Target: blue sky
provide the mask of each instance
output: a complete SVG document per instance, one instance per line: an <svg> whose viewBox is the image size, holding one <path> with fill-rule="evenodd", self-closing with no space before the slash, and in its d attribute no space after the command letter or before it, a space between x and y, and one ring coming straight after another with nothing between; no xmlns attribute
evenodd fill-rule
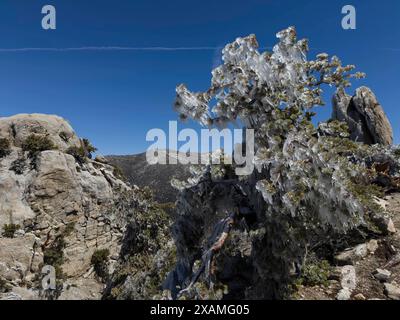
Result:
<svg viewBox="0 0 400 320"><path fill-rule="evenodd" d="M346 63L356 64L359 70L367 73L367 79L355 82L349 93L361 84L371 87L378 97L394 127L396 144L400 142L399 114L400 100L400 0L365 0L329 1L313 0L293 1L253 0L189 1L67 0L1 0L0 5L0 117L20 113L44 113L57 114L69 120L79 135L88 138L105 154L130 154L144 151L151 144L144 140L148 130L154 128L168 128L168 121L178 118L172 109L176 85L183 82L192 90L205 90L210 83L210 73L219 56L219 48L237 37L255 33L261 46L270 46L276 43L275 33L291 25L296 26L300 38L309 38L311 47L310 58L321 51L337 55ZM24 48L63 48L88 46L157 47L208 47L203 50L157 50L125 51L112 50L102 51L34 51L10 52L1 49ZM53 4L57 10L57 31L44 31L41 27L41 7L47 4ZM341 26L341 8L347 4L355 5L357 12L357 30L343 30ZM326 107L319 109L321 120L330 117L330 100ZM195 125L190 122L180 127Z"/></svg>

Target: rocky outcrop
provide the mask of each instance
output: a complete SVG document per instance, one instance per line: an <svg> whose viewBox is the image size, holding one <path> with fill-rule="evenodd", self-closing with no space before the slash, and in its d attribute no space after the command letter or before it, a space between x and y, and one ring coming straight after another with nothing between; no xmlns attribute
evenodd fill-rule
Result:
<svg viewBox="0 0 400 320"><path fill-rule="evenodd" d="M368 87L361 87L356 90L356 94L352 97L346 94L343 89L339 89L335 94L333 98L333 108L332 119L346 122L348 124L352 140L366 143L367 144L374 144L391 145L393 142L393 132L389 121L382 107L377 100L373 92Z"/></svg>
<svg viewBox="0 0 400 320"><path fill-rule="evenodd" d="M222 166L203 173L199 184L187 188L177 200L178 214L171 232L171 222L163 207L154 201L150 190L128 185L119 179L115 169L106 159L99 157L93 160L75 153L83 144L65 121L56 116L20 115L9 118L0 118L1 137L0 154L0 299L12 300L53 298L64 299L143 299L176 297L210 299L251 299L288 297L292 283L300 288L297 293L301 298L356 299L388 298L397 300L400 280L399 250L400 196L395 194L376 201L384 211L377 225L368 219L360 228L340 237L322 235L323 243L310 238L314 252L308 252L307 263L296 256L306 254L296 247L292 249L290 264L280 256L265 248L287 248L286 243L295 243L290 234L285 235L290 241L284 243L267 236L270 242L261 243L259 239L273 232L288 233L287 224L273 224L277 216L265 217L266 207L252 180L247 184L232 185L232 171ZM57 288L49 293L41 285L43 265L52 265L56 270ZM25 143L32 136L50 138L52 147L28 150ZM257 219L267 219L266 228L257 231ZM331 276L331 263L336 264L339 275ZM95 252L102 260L94 260ZM214 283L211 291L206 283ZM58 141L57 134L64 138Z"/></svg>
<svg viewBox="0 0 400 320"><path fill-rule="evenodd" d="M69 147L74 146L80 147L80 140L68 122L59 116L40 114L19 114L10 117L0 118L0 137L3 138L8 139L13 146L17 147L21 147L24 141L32 134L48 137L60 151L66 151Z"/></svg>
<svg viewBox="0 0 400 320"><path fill-rule="evenodd" d="M135 199L135 190L114 176L114 167L87 158L82 162L67 152L71 147L80 148L81 141L67 122L58 116L33 114L35 115L19 115L7 118L0 118L0 138L9 142L9 148L0 159L0 281L3 291L0 287L0 298L42 298L41 271L43 266L49 264L55 267L57 273L58 297L67 299L73 296L83 299L99 299L105 286L94 271L91 260L94 251L102 249L107 250L109 257L107 264L111 271L119 256L123 236L127 220L132 214L133 209L122 206L128 198ZM22 148L25 142L32 135L51 140L52 149L30 152Z"/></svg>

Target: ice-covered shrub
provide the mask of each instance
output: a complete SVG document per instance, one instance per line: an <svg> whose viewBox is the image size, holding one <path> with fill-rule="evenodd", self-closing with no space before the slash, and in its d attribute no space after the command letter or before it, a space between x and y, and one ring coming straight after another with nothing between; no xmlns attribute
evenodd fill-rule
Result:
<svg viewBox="0 0 400 320"><path fill-rule="evenodd" d="M343 65L338 57L322 53L313 60L307 59L308 45L307 40L297 40L295 28L291 27L276 34L279 41L273 48L272 52L260 52L255 35L237 39L223 49L223 64L212 71L211 86L204 92L190 92L184 84L177 86L175 108L182 119L190 118L205 126L225 126L231 123L242 124L247 128L254 129L256 150L254 161L257 171L247 177L217 176L209 168L197 169L197 173L186 184L180 185L182 190L177 203L178 218L173 228L180 261L166 282L166 287L175 292L176 285L182 289L192 281L193 264L209 247L211 242L221 239L213 236L222 225L218 224L213 233L212 223L218 223L217 212L236 212L238 221L244 220L250 229L252 254L252 266L256 272L254 278L242 288L248 298L280 298L285 296L293 265L301 265L305 247L310 243L326 243L368 223L370 213L379 211L367 187L377 177L368 160L386 150L378 146L370 146L350 141L346 124L336 121L327 121L316 126L311 122L317 106L323 106L323 86L331 86L342 90L350 85L350 79L365 77L361 72L353 73L354 65Z"/></svg>

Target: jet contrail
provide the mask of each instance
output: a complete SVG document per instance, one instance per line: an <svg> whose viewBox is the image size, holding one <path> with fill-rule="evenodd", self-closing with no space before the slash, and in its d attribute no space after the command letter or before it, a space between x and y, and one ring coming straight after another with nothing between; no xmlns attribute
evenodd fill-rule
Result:
<svg viewBox="0 0 400 320"><path fill-rule="evenodd" d="M135 47L113 46L85 46L81 47L36 47L14 48L0 48L0 53L6 53L29 52L63 52L86 51L222 51L223 46L206 46L184 47L164 47L160 46L148 47ZM272 49L272 47L260 47L259 50Z"/></svg>
<svg viewBox="0 0 400 320"><path fill-rule="evenodd" d="M55 48L47 47L49 48L41 47L12 48L0 48L0 53L27 52L60 52L83 51L210 51L215 50L219 47L204 46L196 47L133 47L111 46L86 46L84 47L73 47Z"/></svg>
<svg viewBox="0 0 400 320"><path fill-rule="evenodd" d="M14 48L0 48L0 53L37 52L73 52L96 51L155 51L153 52L162 51L166 52L181 51L215 51L213 52L221 51L225 47L221 46L205 46L183 47L165 47L161 46L147 47L135 47L113 46L84 46L82 47L36 47ZM272 47L265 46L257 48L260 50L271 50L274 48ZM322 48L315 48L311 47L310 50L322 50ZM388 48L390 50L398 50L394 49Z"/></svg>
<svg viewBox="0 0 400 320"><path fill-rule="evenodd" d="M381 48L381 50L389 51L393 51L396 52L400 51L400 48L392 48L388 47L386 48Z"/></svg>

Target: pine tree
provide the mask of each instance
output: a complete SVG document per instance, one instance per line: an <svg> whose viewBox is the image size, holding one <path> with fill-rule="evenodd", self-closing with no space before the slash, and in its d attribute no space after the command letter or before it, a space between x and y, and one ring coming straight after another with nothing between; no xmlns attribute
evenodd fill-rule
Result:
<svg viewBox="0 0 400 320"><path fill-rule="evenodd" d="M174 225L174 232L179 262L175 270L170 275L164 286L178 298L180 293L175 287L190 289L201 277L194 271L197 260L202 265L214 266L213 255L208 255L214 243L220 241L224 228L222 224L227 222L227 218L234 214L234 226L239 232L241 240L249 234L252 252L250 266L256 274L243 289L246 298L281 298L287 295L292 280L291 271L295 265L300 270L308 248L328 246L341 241L350 235L361 236L362 230L374 230L373 218L380 214L381 209L373 200L374 195L379 196L381 191L379 186L371 184L377 176L368 160L380 153L392 158L392 152L378 145L369 146L351 141L346 124L338 121L327 121L316 126L312 123L315 107L323 106L323 87L330 86L343 90L350 85L351 78L361 78L366 75L359 72L353 73L355 66L342 64L338 57L324 53L318 54L314 60L307 60L308 44L306 40L297 40L295 28L291 27L276 34L279 41L273 48L272 52L260 52L255 35L237 39L223 49L223 64L212 71L211 86L204 92L190 92L184 84L177 86L175 108L182 119L190 118L207 127L224 126L230 123L240 123L249 129L254 129L256 150L254 161L258 170L245 177L232 177L232 169L225 177L226 165L216 165L211 167L197 167L194 176L186 183L180 183L181 192L177 203L178 217ZM200 267L209 283L218 283L211 269ZM212 223L217 227L210 230Z"/></svg>

